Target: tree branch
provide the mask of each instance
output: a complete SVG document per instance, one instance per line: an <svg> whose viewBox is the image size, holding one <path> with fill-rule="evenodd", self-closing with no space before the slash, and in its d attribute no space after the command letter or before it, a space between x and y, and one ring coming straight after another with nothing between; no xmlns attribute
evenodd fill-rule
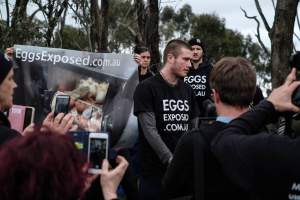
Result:
<svg viewBox="0 0 300 200"><path fill-rule="evenodd" d="M259 0L254 0L255 2L256 7L261 18L266 29L269 34L271 30L271 29L264 15L260 5L259 2Z"/></svg>
<svg viewBox="0 0 300 200"><path fill-rule="evenodd" d="M297 11L296 19L299 30L300 30L300 24L299 15Z"/></svg>
<svg viewBox="0 0 300 200"><path fill-rule="evenodd" d="M294 36L299 40L297 41L300 41L300 37L294 32Z"/></svg>
<svg viewBox="0 0 300 200"><path fill-rule="evenodd" d="M5 0L6 10L6 15L7 15L6 19L6 23L7 27L9 27L10 21L10 16L9 5L8 0Z"/></svg>
<svg viewBox="0 0 300 200"><path fill-rule="evenodd" d="M264 44L261 39L260 32L260 23L258 19L257 20L257 16L252 16L252 17L247 15L247 12L242 8L240 8L244 14L246 18L255 20L257 24L257 32L256 36L260 45L263 49L265 53L269 56L270 56L270 52L269 51Z"/></svg>
<svg viewBox="0 0 300 200"><path fill-rule="evenodd" d="M40 11L42 10L39 8L33 12L29 17L29 21L32 22L33 19L36 14Z"/></svg>
<svg viewBox="0 0 300 200"><path fill-rule="evenodd" d="M272 4L275 11L276 8L274 0L272 0Z"/></svg>

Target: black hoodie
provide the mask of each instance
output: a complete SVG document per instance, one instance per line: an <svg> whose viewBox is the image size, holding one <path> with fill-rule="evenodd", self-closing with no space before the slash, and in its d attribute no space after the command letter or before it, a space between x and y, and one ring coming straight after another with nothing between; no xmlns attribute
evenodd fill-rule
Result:
<svg viewBox="0 0 300 200"><path fill-rule="evenodd" d="M195 93L197 102L201 112L201 115L203 115L203 109L204 111L202 104L204 100L209 99L210 99L211 95L211 89L209 83L209 76L212 69L212 65L206 60L204 60L204 62L199 65L197 69L196 70L192 64L192 66L189 71L187 75L184 79L184 82L189 84L193 89Z"/></svg>

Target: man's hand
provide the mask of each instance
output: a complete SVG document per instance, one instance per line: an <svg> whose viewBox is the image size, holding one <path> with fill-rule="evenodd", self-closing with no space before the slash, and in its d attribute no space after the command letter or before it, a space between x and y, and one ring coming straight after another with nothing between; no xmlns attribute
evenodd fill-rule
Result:
<svg viewBox="0 0 300 200"><path fill-rule="evenodd" d="M125 173L128 166L128 163L125 158L121 156L117 156L116 161L118 165L115 169L109 170L109 164L107 160L105 159L103 160L102 167L100 174L101 174L100 179L100 183L102 188L103 194L105 200L109 200L117 198L117 196L116 191Z"/></svg>
<svg viewBox="0 0 300 200"><path fill-rule="evenodd" d="M47 116L43 122L42 127L42 131L46 129L47 130L51 132L62 134L66 134L72 128L72 124L74 120L74 117L70 114L59 113L55 118L53 112L50 112Z"/></svg>
<svg viewBox="0 0 300 200"><path fill-rule="evenodd" d="M300 84L300 82L298 81L296 81L296 70L294 67L288 76L284 84L277 88L273 90L267 100L271 102L274 106L277 111L282 112L287 111L300 112L300 108L292 104L292 95L294 91Z"/></svg>

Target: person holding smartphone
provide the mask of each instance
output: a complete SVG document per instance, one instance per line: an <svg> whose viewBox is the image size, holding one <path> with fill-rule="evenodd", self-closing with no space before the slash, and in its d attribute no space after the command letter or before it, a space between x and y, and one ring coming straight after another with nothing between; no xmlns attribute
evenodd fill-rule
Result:
<svg viewBox="0 0 300 200"><path fill-rule="evenodd" d="M43 132L36 130L35 132L23 137L16 137L5 144L5 148L0 148L0 160L5 160L5 162L0 162L0 200L25 199L71 200L78 199L76 200L86 199L86 193L90 186L92 180L94 180L100 175L88 175L86 166L88 166L81 157L74 144L68 135L62 135L51 132ZM103 195L97 199L112 200L117 199L117 189L128 166L128 163L125 158L121 156L117 156L116 161L116 165L112 170L106 158L103 160L99 183Z"/></svg>
<svg viewBox="0 0 300 200"><path fill-rule="evenodd" d="M5 54L0 53L0 145L8 140L21 135L20 133L12 129L11 130L11 125L5 113L11 108L13 104L13 100L14 90L17 86L13 78L14 74L13 63L10 57ZM48 129L51 131L55 131L64 134L72 127L73 117L70 115L65 115L62 113L58 114L55 118L53 113L49 113L45 120L43 122L43 130ZM34 123L24 129L22 136L28 134L26 133L32 132L34 128Z"/></svg>

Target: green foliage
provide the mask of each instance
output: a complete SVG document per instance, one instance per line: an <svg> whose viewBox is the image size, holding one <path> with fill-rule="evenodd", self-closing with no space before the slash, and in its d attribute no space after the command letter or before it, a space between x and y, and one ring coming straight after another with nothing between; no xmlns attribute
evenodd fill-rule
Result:
<svg viewBox="0 0 300 200"><path fill-rule="evenodd" d="M62 32L63 33L57 32L56 31L54 39L53 43L54 48L55 47L67 49L82 50L88 50L89 45L88 43L88 39L86 34L83 30L79 28L75 28L71 26L65 26Z"/></svg>
<svg viewBox="0 0 300 200"><path fill-rule="evenodd" d="M206 50L206 55L214 62L225 56L242 56L248 58L255 66L258 72L268 72L269 68L269 59L260 46L256 43L254 43L249 35L245 37L240 32L226 28L225 25L225 19L221 18L214 13L212 14L205 14L197 15L193 14L190 5L185 5L176 12L172 7L165 7L162 12L161 17L161 23L160 28L161 34L167 40L171 39L179 34L181 38L189 40L192 37L197 37L201 39Z"/></svg>
<svg viewBox="0 0 300 200"><path fill-rule="evenodd" d="M115 52L120 52L121 48L128 48L133 46L135 41L135 36L137 33L138 28L137 27L137 19L133 16L135 16L135 12L134 7L131 0L110 0L109 3L109 14L108 12L109 20L108 18L109 24L109 28L108 32L109 38L109 42L108 44L110 51Z"/></svg>
<svg viewBox="0 0 300 200"><path fill-rule="evenodd" d="M166 6L163 10L161 14L161 18L160 31L165 40L169 40L174 37L175 33L179 33L180 34L180 38L188 37L188 34L191 27L191 21L194 15L192 12L192 9L190 5L186 4L183 7L176 12L174 10L172 7Z"/></svg>

